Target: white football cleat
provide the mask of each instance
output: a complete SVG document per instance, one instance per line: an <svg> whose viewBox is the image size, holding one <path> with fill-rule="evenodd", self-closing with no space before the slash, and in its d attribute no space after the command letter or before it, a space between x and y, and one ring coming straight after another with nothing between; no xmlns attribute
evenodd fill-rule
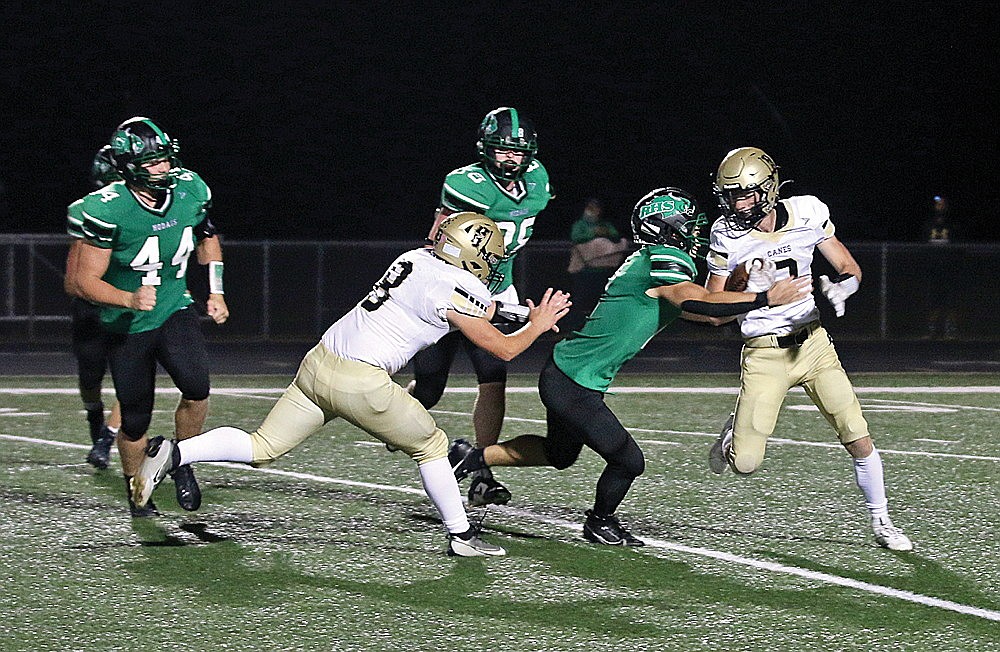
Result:
<svg viewBox="0 0 1000 652"><path fill-rule="evenodd" d="M172 469L172 458L175 445L172 441L159 436L150 439L146 452L146 456L138 472L132 477L130 484L132 500L137 507L145 506L157 485L161 482Z"/></svg>
<svg viewBox="0 0 1000 652"><path fill-rule="evenodd" d="M506 551L502 547L489 543L479 538L478 533L471 528L470 531L460 534L449 534L449 540L448 555L453 556L469 557L484 556L502 556L506 555Z"/></svg>
<svg viewBox="0 0 1000 652"><path fill-rule="evenodd" d="M733 429L735 414L733 413L728 418L719 436L712 446L709 453L709 465L712 472L716 474L722 474L729 465L728 459L730 451L732 447Z"/></svg>
<svg viewBox="0 0 1000 652"><path fill-rule="evenodd" d="M888 515L872 518L872 527L875 537L876 543L881 547L896 551L913 551L913 545L910 539L903 533L901 529L893 525Z"/></svg>

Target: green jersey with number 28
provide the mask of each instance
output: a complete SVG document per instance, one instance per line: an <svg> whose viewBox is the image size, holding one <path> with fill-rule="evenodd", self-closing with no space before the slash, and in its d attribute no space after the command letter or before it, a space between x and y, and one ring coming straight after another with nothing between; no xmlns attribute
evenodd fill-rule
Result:
<svg viewBox="0 0 1000 652"><path fill-rule="evenodd" d="M513 265L516 254L527 242L531 236L536 216L545 208L551 198L548 173L540 162L535 159L528 168L522 180L518 181L513 190L508 190L498 185L479 163L456 169L447 175L441 192L441 205L453 211L470 211L482 214L494 221L504 234L505 256L499 267L502 277L498 284L489 288L494 295L508 288L513 282Z"/></svg>
<svg viewBox="0 0 1000 652"><path fill-rule="evenodd" d="M109 331L124 333L134 333L148 331L159 327L175 312L188 306L193 302L187 287L186 276L188 260L196 245L194 230L205 218L211 199L209 187L196 173L183 169L178 173L176 186L169 190L160 208L152 208L136 198L122 181L112 183L72 203L68 209L68 226L80 229L89 244L111 251L109 266L102 279L121 290L133 292L143 285L156 285L156 305L152 311L137 311L126 308L105 306L101 312L101 321Z"/></svg>

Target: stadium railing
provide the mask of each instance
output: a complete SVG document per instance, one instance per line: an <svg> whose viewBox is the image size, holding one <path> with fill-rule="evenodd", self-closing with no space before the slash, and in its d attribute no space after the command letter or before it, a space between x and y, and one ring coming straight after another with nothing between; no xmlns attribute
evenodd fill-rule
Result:
<svg viewBox="0 0 1000 652"><path fill-rule="evenodd" d="M316 339L327 327L360 300L398 254L420 243L404 241L356 242L330 241L243 241L226 239L224 245L226 265L226 298L233 316L224 329L205 329L208 338L218 341L306 341ZM996 289L970 279L1000 278L1000 244L963 244L942 245L881 242L847 243L865 272L860 291L849 300L847 314L836 321L837 337L875 340L928 338L928 321L934 313L954 314L948 331L941 330L933 337L983 341L1000 341L1000 322ZM0 234L0 342L65 342L69 336L69 299L63 292L64 263L69 242L65 236L30 234ZM517 285L522 298L538 298L547 286L570 290L573 278L566 272L570 247L569 241L533 241L519 253L517 268ZM685 322L668 330L665 337L681 339L731 338L732 333ZM197 267L189 275L189 284L195 298L205 298L207 281ZM830 323L835 319L827 302L818 300L822 318ZM831 272L819 256L813 275Z"/></svg>

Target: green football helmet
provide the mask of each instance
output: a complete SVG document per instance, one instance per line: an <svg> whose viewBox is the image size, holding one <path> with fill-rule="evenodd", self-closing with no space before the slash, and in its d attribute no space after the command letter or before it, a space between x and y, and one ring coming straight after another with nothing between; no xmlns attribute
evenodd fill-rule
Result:
<svg viewBox="0 0 1000 652"><path fill-rule="evenodd" d="M112 149L110 145L104 145L97 152L92 162L90 177L91 182L94 187L98 189L122 178L116 169L112 154Z"/></svg>
<svg viewBox="0 0 1000 652"><path fill-rule="evenodd" d="M763 150L753 147L743 147L729 151L719 166L713 188L722 216L730 228L738 230L751 230L775 208L779 197L779 186L778 167L771 158ZM736 206L737 199L751 192L756 193L756 200L750 208L737 211Z"/></svg>
<svg viewBox="0 0 1000 652"><path fill-rule="evenodd" d="M632 213L631 224L635 241L642 245L665 245L675 247L686 252L693 258L704 258L709 244L709 239L701 234L707 232L708 222L707 217L700 209L695 198L684 190L674 187L665 187L651 191L636 203Z"/></svg>
<svg viewBox="0 0 1000 652"><path fill-rule="evenodd" d="M119 125L112 136L110 145L115 166L118 172L127 183L152 190L165 190L175 186L177 170L181 165L177 157L180 145L152 121L144 117L134 117ZM170 171L163 174L151 175L143 165L162 160L170 161Z"/></svg>
<svg viewBox="0 0 1000 652"><path fill-rule="evenodd" d="M485 169L498 180L515 181L521 179L533 161L538 148L536 132L532 124L513 107L500 107L487 114L479 127L477 146L479 157ZM518 151L524 154L523 160L519 164L509 161L499 162L495 154L497 149Z"/></svg>

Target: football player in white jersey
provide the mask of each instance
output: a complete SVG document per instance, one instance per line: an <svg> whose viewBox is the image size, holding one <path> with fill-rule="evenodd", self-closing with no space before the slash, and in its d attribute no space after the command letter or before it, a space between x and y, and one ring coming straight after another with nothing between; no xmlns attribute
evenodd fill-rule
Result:
<svg viewBox="0 0 1000 652"><path fill-rule="evenodd" d="M819 313L812 293L800 301L785 305L754 309L738 318L744 343L741 359L741 385L735 409L709 454L711 471L722 474L728 465L739 475L752 474L763 461L767 440L774 430L782 401L790 388L801 385L831 425L853 460L855 477L869 511L876 543L892 550L913 550L911 540L889 520L882 462L874 446L859 402L830 337L819 322ZM719 166L713 189L723 216L712 225L706 287L709 291L739 290L734 272L750 269L748 292L787 276L811 276L814 251L818 250L837 272L837 277L819 277L820 289L840 317L844 312L846 299L857 290L863 273L848 249L837 239L827 206L814 196L795 196L779 200L778 167L765 152L752 146L729 151Z"/></svg>
<svg viewBox="0 0 1000 652"><path fill-rule="evenodd" d="M294 380L257 429L251 434L232 427L216 428L191 439L177 442L157 437L150 442L145 461L133 481L133 499L138 506L146 503L156 485L176 466L201 461L237 461L258 466L268 464L294 448L328 422L340 416L386 444L390 449L403 451L417 463L424 489L441 516L449 535L448 554L463 556L505 555L504 549L480 539L478 529L469 524L458 485L447 458L448 438L424 407L391 378L416 352L457 329L477 345L504 360L510 360L531 345L543 333L557 329L556 322L570 310L569 294L548 289L536 307L529 299L525 324L514 333L504 334L489 322L496 312L518 309L493 302L487 286L504 254L504 238L494 222L481 214L462 212L443 221L431 249L422 247L400 255L363 300L327 330L317 345L304 358Z"/></svg>

